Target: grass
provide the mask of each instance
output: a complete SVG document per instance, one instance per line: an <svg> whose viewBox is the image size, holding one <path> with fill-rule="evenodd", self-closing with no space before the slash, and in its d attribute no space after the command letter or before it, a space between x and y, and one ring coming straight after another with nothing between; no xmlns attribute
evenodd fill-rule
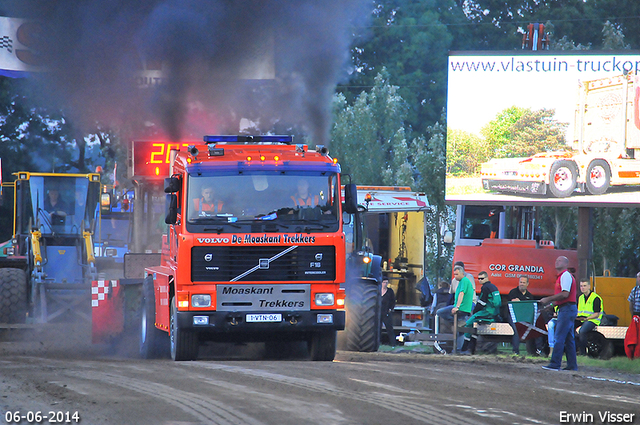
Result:
<svg viewBox="0 0 640 425"><path fill-rule="evenodd" d="M614 357L609 360L604 360L589 358L590 357L578 356L578 365L581 366L603 368L616 370L622 372L634 374L640 374L640 359L636 359L632 360L626 357Z"/></svg>
<svg viewBox="0 0 640 425"><path fill-rule="evenodd" d="M624 356L620 356L614 357L609 360L594 359L586 356L578 356L577 360L579 367L590 367L613 370L626 373L640 375L640 359L631 360ZM514 357L511 350L511 345L507 343L500 343L498 346L498 354L480 354L487 356L493 356L504 359L513 358L518 358L522 361L538 363L545 363L549 358L527 355L522 355L518 357ZM390 345L380 345L379 352L408 351L419 353L431 354L434 348L423 345L407 346L398 345L394 350ZM526 353L526 346L522 344L520 350L522 354Z"/></svg>

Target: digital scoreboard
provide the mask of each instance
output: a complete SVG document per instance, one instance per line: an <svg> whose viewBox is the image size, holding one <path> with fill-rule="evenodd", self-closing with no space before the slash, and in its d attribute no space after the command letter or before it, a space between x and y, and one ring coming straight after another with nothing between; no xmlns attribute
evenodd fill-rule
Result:
<svg viewBox="0 0 640 425"><path fill-rule="evenodd" d="M131 163L132 169L131 175L135 178L156 179L160 180L169 177L170 159L170 154L171 150L179 150L186 151L190 145L196 144L194 141L181 143L161 141L132 141L131 157Z"/></svg>

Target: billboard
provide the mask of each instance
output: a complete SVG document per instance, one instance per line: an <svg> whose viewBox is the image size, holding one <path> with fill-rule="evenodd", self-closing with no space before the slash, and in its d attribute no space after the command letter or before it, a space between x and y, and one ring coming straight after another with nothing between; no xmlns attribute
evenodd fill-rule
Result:
<svg viewBox="0 0 640 425"><path fill-rule="evenodd" d="M598 205L623 206L640 203L640 52L615 52L555 51L533 52L524 53L514 52L463 52L450 54L448 66L446 202L457 204L529 205L534 204L580 206Z"/></svg>

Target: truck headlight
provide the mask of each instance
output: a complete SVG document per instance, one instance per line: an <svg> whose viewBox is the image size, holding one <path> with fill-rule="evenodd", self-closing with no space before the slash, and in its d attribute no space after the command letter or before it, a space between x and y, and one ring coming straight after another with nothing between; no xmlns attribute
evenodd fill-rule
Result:
<svg viewBox="0 0 640 425"><path fill-rule="evenodd" d="M211 295L207 294L200 294L196 295L192 295L191 302L192 307L196 307L200 308L209 307L211 306Z"/></svg>
<svg viewBox="0 0 640 425"><path fill-rule="evenodd" d="M315 296L315 304L318 306L330 306L334 305L334 294L332 293L316 293Z"/></svg>

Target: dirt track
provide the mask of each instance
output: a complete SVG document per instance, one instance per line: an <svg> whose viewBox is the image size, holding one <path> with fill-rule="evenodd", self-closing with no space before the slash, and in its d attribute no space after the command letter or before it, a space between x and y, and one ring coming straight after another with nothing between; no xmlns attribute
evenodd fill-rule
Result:
<svg viewBox="0 0 640 425"><path fill-rule="evenodd" d="M524 361L486 356L459 357L408 353L357 353L339 352L335 362L311 362L300 356L280 361L262 361L262 345L211 344L205 348L198 362L130 359L78 341L82 335L76 334L67 338L36 338L28 342L0 342L0 423L6 423L6 412L78 412L82 424L412 424L563 424L563 414L592 414L575 423L602 423L598 413L635 414L631 423L639 423L640 376L620 374L609 370L584 369L578 372L551 372L540 369L545 360Z"/></svg>

